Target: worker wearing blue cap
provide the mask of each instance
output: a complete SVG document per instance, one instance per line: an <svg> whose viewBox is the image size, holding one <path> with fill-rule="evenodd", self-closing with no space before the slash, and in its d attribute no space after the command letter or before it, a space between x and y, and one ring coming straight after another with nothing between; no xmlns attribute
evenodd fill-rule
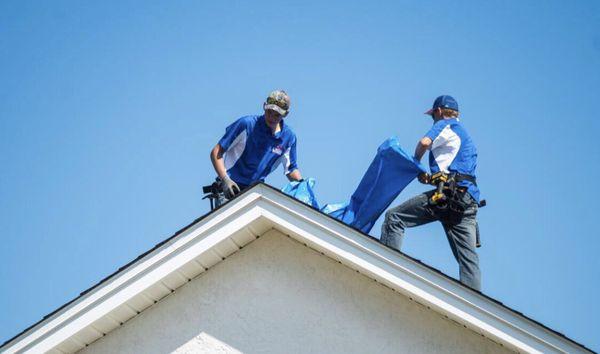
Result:
<svg viewBox="0 0 600 354"><path fill-rule="evenodd" d="M424 113L433 118L433 126L429 131L417 144L414 156L420 161L425 152L429 151L429 162L431 174L421 174L418 179L423 183L431 183L438 186L438 190L433 190L419 195L388 211L382 228L381 241L390 247L400 250L405 229L437 221L442 223L454 256L459 265L460 282L479 291L481 287L481 279L478 256L476 251L477 235L478 230L476 216L478 209L480 193L476 182L475 171L477 163L477 150L471 138L458 118L459 110L457 101L452 96L444 95L436 98L431 109Z"/></svg>

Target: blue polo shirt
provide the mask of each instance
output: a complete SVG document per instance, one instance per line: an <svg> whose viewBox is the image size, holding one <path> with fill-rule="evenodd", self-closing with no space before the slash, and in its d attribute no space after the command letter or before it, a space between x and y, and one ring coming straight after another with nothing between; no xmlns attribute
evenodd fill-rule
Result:
<svg viewBox="0 0 600 354"><path fill-rule="evenodd" d="M470 136L457 118L453 119L444 119L437 121L426 135L432 142L429 158L430 169L432 174L442 171L446 173L455 172L476 177L475 172L477 164L477 150ZM461 181L456 185L466 187L469 194L479 203L480 192L477 186L471 182L467 181Z"/></svg>
<svg viewBox="0 0 600 354"><path fill-rule="evenodd" d="M266 123L264 115L260 116L247 116L240 118L226 128L225 134L218 143L225 150L224 157L225 167L229 176L238 184L246 186L258 181L263 181L278 165L282 164L286 175L297 169L296 142L296 136L288 125L281 121L281 130L274 135Z"/></svg>

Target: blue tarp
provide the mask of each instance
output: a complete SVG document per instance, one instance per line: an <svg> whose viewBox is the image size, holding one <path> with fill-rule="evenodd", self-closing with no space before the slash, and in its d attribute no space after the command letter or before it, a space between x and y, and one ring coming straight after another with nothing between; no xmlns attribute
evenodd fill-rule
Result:
<svg viewBox="0 0 600 354"><path fill-rule="evenodd" d="M289 182L281 191L307 204L312 206L313 208L320 209L316 198L313 190L315 183L315 178L308 178L300 182Z"/></svg>
<svg viewBox="0 0 600 354"><path fill-rule="evenodd" d="M392 137L380 145L376 155L363 177L359 185L348 203L327 204L320 210L366 233L370 231L378 218L405 187L420 173L425 171L424 167L412 157L402 150L397 137ZM311 178L303 182L292 182L283 189L284 192L293 196L314 207L319 208L313 189L316 180Z"/></svg>

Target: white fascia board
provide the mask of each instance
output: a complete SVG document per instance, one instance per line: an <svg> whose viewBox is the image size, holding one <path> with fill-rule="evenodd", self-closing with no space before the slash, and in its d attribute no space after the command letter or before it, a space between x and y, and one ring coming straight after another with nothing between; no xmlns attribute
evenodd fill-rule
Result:
<svg viewBox="0 0 600 354"><path fill-rule="evenodd" d="M258 206L264 210L263 215L274 223L276 228L317 250L406 295L444 315L449 317L473 330L497 341L516 351L534 353L591 353L588 350L499 304L431 269L386 247L373 239L364 237L361 233L325 216L313 209L295 200L287 198L268 188L263 187L262 198Z"/></svg>
<svg viewBox="0 0 600 354"><path fill-rule="evenodd" d="M263 185L258 185L190 227L179 235L120 272L74 302L15 339L2 349L2 353L31 352L45 352L51 350L80 331L175 271L187 262L210 250L242 228L249 227L258 221L268 220L271 225L301 242L386 285L448 317L515 350L534 353L588 353L585 349L471 290L427 267L386 247L379 243L299 202Z"/></svg>
<svg viewBox="0 0 600 354"><path fill-rule="evenodd" d="M2 349L2 353L16 353L20 352L43 353L51 350L83 329L170 274L188 261L207 251L239 230L261 217L260 210L254 207L261 196L255 192L246 194L233 203L229 203L217 212L189 228L174 238L80 298L15 339Z"/></svg>

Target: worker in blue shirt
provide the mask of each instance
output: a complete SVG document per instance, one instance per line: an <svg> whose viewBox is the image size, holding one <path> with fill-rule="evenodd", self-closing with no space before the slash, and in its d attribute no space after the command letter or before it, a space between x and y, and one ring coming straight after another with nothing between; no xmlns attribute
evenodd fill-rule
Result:
<svg viewBox="0 0 600 354"><path fill-rule="evenodd" d="M405 229L437 221L442 223L453 254L459 265L460 282L476 290L481 290L481 279L478 256L476 250L476 242L478 229L476 217L480 193L476 183L475 172L477 161L477 150L471 138L458 118L459 112L457 101L449 95L437 97L432 108L425 113L431 116L434 122L432 128L417 144L414 156L420 161L425 152L429 151L429 162L431 174L421 174L418 179L423 183L431 183L438 186L438 190L433 190L417 196L390 210L386 213L381 235L381 241L390 247L400 250Z"/></svg>
<svg viewBox="0 0 600 354"><path fill-rule="evenodd" d="M217 207L240 192L254 182L263 181L279 164L283 165L284 172L290 181L298 181L302 179L297 163L296 142L296 137L290 126L283 121L290 111L290 99L286 92L281 90L277 90L270 93L263 105L264 114L241 117L226 128L225 134L212 150L210 156L212 164L218 176L217 180L219 184L219 197L216 201Z"/></svg>

